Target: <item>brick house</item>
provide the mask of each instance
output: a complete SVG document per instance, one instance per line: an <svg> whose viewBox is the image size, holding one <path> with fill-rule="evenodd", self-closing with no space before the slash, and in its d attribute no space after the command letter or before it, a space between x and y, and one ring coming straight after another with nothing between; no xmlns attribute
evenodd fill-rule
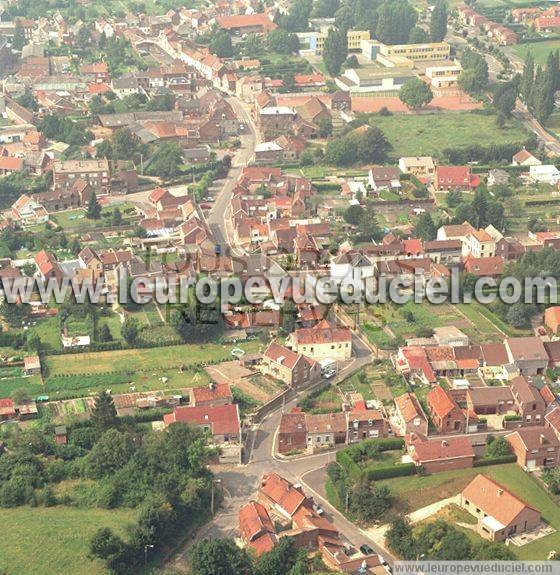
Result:
<svg viewBox="0 0 560 575"><path fill-rule="evenodd" d="M307 447L307 435L306 414L302 412L291 412L282 414L278 431L278 452L284 454L296 451L304 451Z"/></svg>
<svg viewBox="0 0 560 575"><path fill-rule="evenodd" d="M460 506L478 519L477 531L480 536L491 541L503 541L513 535L518 535L536 528L541 522L540 512L517 497L495 481L479 473L460 494Z"/></svg>
<svg viewBox="0 0 560 575"><path fill-rule="evenodd" d="M517 410L512 391L508 386L494 386L492 387L471 387L466 391L467 405L468 409L479 415L497 414L502 415Z"/></svg>
<svg viewBox="0 0 560 575"><path fill-rule="evenodd" d="M464 433L466 425L466 418L464 413L455 400L449 393L438 385L427 394L426 398L432 421L440 433L446 433L455 432Z"/></svg>
<svg viewBox="0 0 560 575"><path fill-rule="evenodd" d="M439 166L435 168L434 186L435 190L440 192L453 190L466 191L471 191L479 185L481 179L476 175L472 174L470 166Z"/></svg>
<svg viewBox="0 0 560 575"><path fill-rule="evenodd" d="M275 342L271 342L263 355L261 364L261 368L264 373L282 381L292 387L298 387L315 380L320 377L320 365L311 359Z"/></svg>
<svg viewBox="0 0 560 575"><path fill-rule="evenodd" d="M262 478L258 495L258 502L265 506L270 512L285 521L291 521L295 513L302 507L312 508L312 503L305 495L300 487L292 484L289 481L275 473L271 473L266 475Z"/></svg>
<svg viewBox="0 0 560 575"><path fill-rule="evenodd" d="M386 437L388 433L386 421L380 411L373 409L367 409L365 402L362 399L354 404L353 408L347 414L347 425L348 429L347 440L349 444L358 442L367 439Z"/></svg>
<svg viewBox="0 0 560 575"><path fill-rule="evenodd" d="M307 440L308 448L313 451L323 448L331 448L337 445L345 444L347 439L347 419L346 414L342 412L337 413L319 414L309 414L306 416L307 434Z"/></svg>
<svg viewBox="0 0 560 575"><path fill-rule="evenodd" d="M274 526L266 508L261 504L255 501L251 501L240 509L238 515L239 531L242 541L254 551L257 556L272 549L276 543L277 539L275 532Z"/></svg>
<svg viewBox="0 0 560 575"><path fill-rule="evenodd" d="M519 376L510 381L510 387L517 406L518 413L523 417L524 424L528 426L535 425L543 425L546 406L544 400L536 387L528 380L523 376Z"/></svg>
<svg viewBox="0 0 560 575"><path fill-rule="evenodd" d="M199 407L184 406L175 408L173 412L164 416L163 420L166 427L177 422L181 422L200 427L211 434L214 442L219 445L230 443L235 444L241 442L241 428L238 404L227 404L229 405L209 406L197 406Z"/></svg>
<svg viewBox="0 0 560 575"><path fill-rule="evenodd" d="M458 437L441 440L439 439L429 439L413 434L407 435L405 441L408 453L416 465L422 467L425 473L430 474L440 472L461 469L473 467L475 454L472 446L467 437Z"/></svg>
<svg viewBox="0 0 560 575"><path fill-rule="evenodd" d="M508 355L509 362L513 364L518 368L521 375L531 375L542 374L546 370L549 360L548 355L541 339L535 336L523 337L508 338L504 341Z"/></svg>
<svg viewBox="0 0 560 575"><path fill-rule="evenodd" d="M215 406L231 404L233 401L233 395L229 384L225 383L217 383L211 382L208 386L202 387L194 387L189 389L189 395L190 405L195 407L208 406L214 407Z"/></svg>
<svg viewBox="0 0 560 575"><path fill-rule="evenodd" d="M517 457L517 463L526 470L533 470L540 467L556 467L559 461L560 447L560 443L554 431L551 427L544 427L529 427L516 430L510 434L506 435L506 439L511 446L513 451Z"/></svg>
<svg viewBox="0 0 560 575"><path fill-rule="evenodd" d="M428 436L428 421L423 409L414 393L408 392L396 398L395 397L396 419L397 426L401 435L406 435L414 433L424 436Z"/></svg>
<svg viewBox="0 0 560 575"><path fill-rule="evenodd" d="M99 193L108 193L110 186L110 171L108 159L96 159L94 160L78 160L56 161L53 168L53 182L54 190L58 192L71 190L76 181L80 179L85 181L94 192Z"/></svg>

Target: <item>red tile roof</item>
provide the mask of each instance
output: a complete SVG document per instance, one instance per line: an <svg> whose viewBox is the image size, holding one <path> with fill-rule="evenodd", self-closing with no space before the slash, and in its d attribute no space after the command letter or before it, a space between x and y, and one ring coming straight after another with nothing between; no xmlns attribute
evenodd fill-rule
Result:
<svg viewBox="0 0 560 575"><path fill-rule="evenodd" d="M395 398L395 404L405 422L409 422L418 417L426 419L417 397L412 393L407 392L407 393Z"/></svg>
<svg viewBox="0 0 560 575"><path fill-rule="evenodd" d="M462 496L481 510L488 515L499 521L502 525L507 526L512 523L519 514L526 509L531 509L536 510L520 499L498 483L483 475L477 475L467 486L462 492Z"/></svg>
<svg viewBox="0 0 560 575"><path fill-rule="evenodd" d="M172 413L164 416L164 422L166 426L176 422L188 423L194 425L210 427L213 435L240 435L240 425L238 404L226 404L228 405L208 407L207 406L181 407L176 407Z"/></svg>
<svg viewBox="0 0 560 575"><path fill-rule="evenodd" d="M248 542L267 532L274 533L274 526L266 509L262 504L252 501L240 508L238 517L240 534L243 539Z"/></svg>
<svg viewBox="0 0 560 575"><path fill-rule="evenodd" d="M429 392L426 397L428 403L430 407L440 418L444 418L452 411L458 407L458 405L448 392L438 385Z"/></svg>
<svg viewBox="0 0 560 575"><path fill-rule="evenodd" d="M219 383L211 386L197 387L192 388L192 395L195 403L199 403L227 399L233 400L233 398L230 385L226 383Z"/></svg>
<svg viewBox="0 0 560 575"><path fill-rule="evenodd" d="M325 319L312 328L303 328L295 331L295 338L298 344L315 344L349 342L352 338L351 329L344 327L339 327L331 324Z"/></svg>
<svg viewBox="0 0 560 575"><path fill-rule="evenodd" d="M304 504L308 501L306 497L301 490L295 487L289 481L275 473L271 473L264 476L261 483L261 492L269 499L291 516Z"/></svg>
<svg viewBox="0 0 560 575"><path fill-rule="evenodd" d="M227 30L236 29L249 28L261 25L264 31L269 31L275 29L277 26L265 13L255 13L253 14L243 14L227 16L218 16L216 19L218 26Z"/></svg>
<svg viewBox="0 0 560 575"><path fill-rule="evenodd" d="M470 457L474 459L474 451L472 445L466 437L456 437L443 440L437 439L426 440L417 436L413 438L409 435L406 440L413 459L417 462L421 464L434 461Z"/></svg>

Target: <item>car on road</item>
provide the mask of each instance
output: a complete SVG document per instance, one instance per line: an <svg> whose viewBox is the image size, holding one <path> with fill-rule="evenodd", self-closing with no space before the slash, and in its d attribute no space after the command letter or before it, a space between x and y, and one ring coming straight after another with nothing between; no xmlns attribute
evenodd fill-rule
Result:
<svg viewBox="0 0 560 575"><path fill-rule="evenodd" d="M316 515L322 516L324 513L324 511L320 504L314 504L313 507L314 511L318 514Z"/></svg>
<svg viewBox="0 0 560 575"><path fill-rule="evenodd" d="M336 376L336 370L332 369L327 371L323 374L323 378L328 379L333 378L335 374Z"/></svg>
<svg viewBox="0 0 560 575"><path fill-rule="evenodd" d="M360 546L360 552L364 555L370 555L374 554L374 552L372 548L366 544L364 544Z"/></svg>

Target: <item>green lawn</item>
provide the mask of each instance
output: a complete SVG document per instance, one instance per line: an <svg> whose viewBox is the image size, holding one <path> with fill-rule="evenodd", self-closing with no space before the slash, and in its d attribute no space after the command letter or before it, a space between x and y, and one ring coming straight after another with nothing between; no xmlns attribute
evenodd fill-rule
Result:
<svg viewBox="0 0 560 575"><path fill-rule="evenodd" d="M531 52L536 63L538 64L542 64L546 63L547 58L550 52L555 50L560 49L560 40L553 40L549 41L538 42L519 44L512 46L513 51L518 57L525 58L529 52Z"/></svg>
<svg viewBox="0 0 560 575"><path fill-rule="evenodd" d="M380 128L384 133L393 147L392 155L396 157L406 156L427 155L441 156L442 150L446 148L462 148L475 144L488 146L493 144L516 143L523 143L528 136L519 123L515 121L509 126L503 129L496 128L494 116L466 112L464 113L411 114L395 114L391 116L375 116L370 120L371 124Z"/></svg>
<svg viewBox="0 0 560 575"><path fill-rule="evenodd" d="M101 527L110 527L124 537L126 525L134 523L135 512L131 510L117 509L110 510L77 508L60 506L48 508L26 506L0 510L0 521L3 527L0 542L0 570L11 575L27 575L33 573L44 575L58 575L65 573L76 575L94 575L106 572L101 562L91 560L88 556L88 547L89 541L94 532Z"/></svg>

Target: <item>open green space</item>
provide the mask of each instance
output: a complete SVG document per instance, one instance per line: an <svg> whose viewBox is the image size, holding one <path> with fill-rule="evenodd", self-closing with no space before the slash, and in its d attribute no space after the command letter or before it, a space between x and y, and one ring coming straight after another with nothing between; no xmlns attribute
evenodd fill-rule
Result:
<svg viewBox="0 0 560 575"><path fill-rule="evenodd" d="M547 41L533 42L524 43L512 46L513 52L521 58L525 59L529 52L532 54L534 59L537 64L542 64L546 63L547 58L550 52L555 50L560 49L560 39Z"/></svg>
<svg viewBox="0 0 560 575"><path fill-rule="evenodd" d="M384 133L393 147L391 154L395 157L425 155L441 156L444 149L449 148L463 148L473 145L489 146L493 144L522 143L527 139L527 133L516 120L502 130L497 128L493 116L474 113L465 112L461 113L416 114L394 114L390 116L376 116L371 119L370 123L380 128Z"/></svg>
<svg viewBox="0 0 560 575"><path fill-rule="evenodd" d="M75 575L94 575L106 572L102 563L88 557L88 543L93 534L101 527L108 527L125 537L127 524L132 524L135 518L135 511L127 509L102 510L97 508L89 509L60 506L48 508L23 506L15 508L0 510L0 520L3 526L0 542L0 570L11 575L28 575L32 573L41 573L41 575L58 575L62 573L71 573Z"/></svg>

